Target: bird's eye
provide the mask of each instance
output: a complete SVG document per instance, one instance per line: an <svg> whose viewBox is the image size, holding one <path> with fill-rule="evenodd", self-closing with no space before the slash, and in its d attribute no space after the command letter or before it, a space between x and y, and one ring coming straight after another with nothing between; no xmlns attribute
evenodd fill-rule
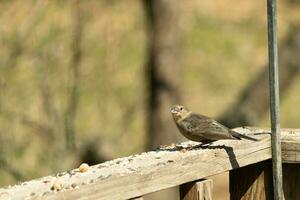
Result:
<svg viewBox="0 0 300 200"><path fill-rule="evenodd" d="M181 112L183 109L183 107L180 107Z"/></svg>

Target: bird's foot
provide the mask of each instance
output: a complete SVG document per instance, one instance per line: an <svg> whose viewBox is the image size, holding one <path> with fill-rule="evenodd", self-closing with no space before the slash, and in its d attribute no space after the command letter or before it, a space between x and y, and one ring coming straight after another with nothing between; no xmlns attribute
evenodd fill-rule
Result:
<svg viewBox="0 0 300 200"><path fill-rule="evenodd" d="M202 144L193 145L195 146L189 145L188 147L184 148L189 151L194 149L203 148L209 147L211 144L212 143L200 143Z"/></svg>

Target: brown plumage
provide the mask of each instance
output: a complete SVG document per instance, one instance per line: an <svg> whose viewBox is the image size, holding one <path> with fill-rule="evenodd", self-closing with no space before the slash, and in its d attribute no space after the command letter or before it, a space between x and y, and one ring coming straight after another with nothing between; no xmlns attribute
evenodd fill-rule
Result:
<svg viewBox="0 0 300 200"><path fill-rule="evenodd" d="M171 112L174 120L178 128L182 135L191 140L198 142L207 143L223 139L241 140L242 138L254 141L257 141L257 139L243 135L232 130L223 125L211 118L200 114L194 113L183 106L179 105L176 105L171 108Z"/></svg>

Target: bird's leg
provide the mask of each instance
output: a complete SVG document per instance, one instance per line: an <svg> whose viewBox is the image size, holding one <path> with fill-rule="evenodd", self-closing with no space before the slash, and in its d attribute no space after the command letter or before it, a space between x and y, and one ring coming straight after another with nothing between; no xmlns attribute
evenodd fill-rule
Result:
<svg viewBox="0 0 300 200"><path fill-rule="evenodd" d="M203 146L202 142L201 144L198 144L194 146L190 146L186 148L188 151L199 148L203 147Z"/></svg>
<svg viewBox="0 0 300 200"><path fill-rule="evenodd" d="M211 140L205 140L200 144L198 144L194 146L190 146L185 149L190 150L198 148L202 148L210 146L213 141Z"/></svg>

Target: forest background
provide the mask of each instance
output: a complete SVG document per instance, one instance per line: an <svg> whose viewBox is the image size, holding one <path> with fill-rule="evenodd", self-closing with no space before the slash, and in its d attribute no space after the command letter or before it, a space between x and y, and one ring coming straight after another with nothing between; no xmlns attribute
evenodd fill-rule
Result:
<svg viewBox="0 0 300 200"><path fill-rule="evenodd" d="M172 121L169 111L171 105L180 103L195 111L215 118L231 128L245 125L269 127L267 48L266 1L208 0L197 1L161 0L130 0L126 1L108 0L65 0L0 0L0 182L2 186L51 174L77 167L82 162L93 164L155 148L162 144L176 143L183 140ZM300 3L296 0L278 1L280 87L281 91L281 127L298 128L300 113L297 106L300 101L300 87L299 68L300 58ZM228 196L227 174L214 177L215 199L223 199ZM177 199L176 194L170 190L148 196L149 199Z"/></svg>

